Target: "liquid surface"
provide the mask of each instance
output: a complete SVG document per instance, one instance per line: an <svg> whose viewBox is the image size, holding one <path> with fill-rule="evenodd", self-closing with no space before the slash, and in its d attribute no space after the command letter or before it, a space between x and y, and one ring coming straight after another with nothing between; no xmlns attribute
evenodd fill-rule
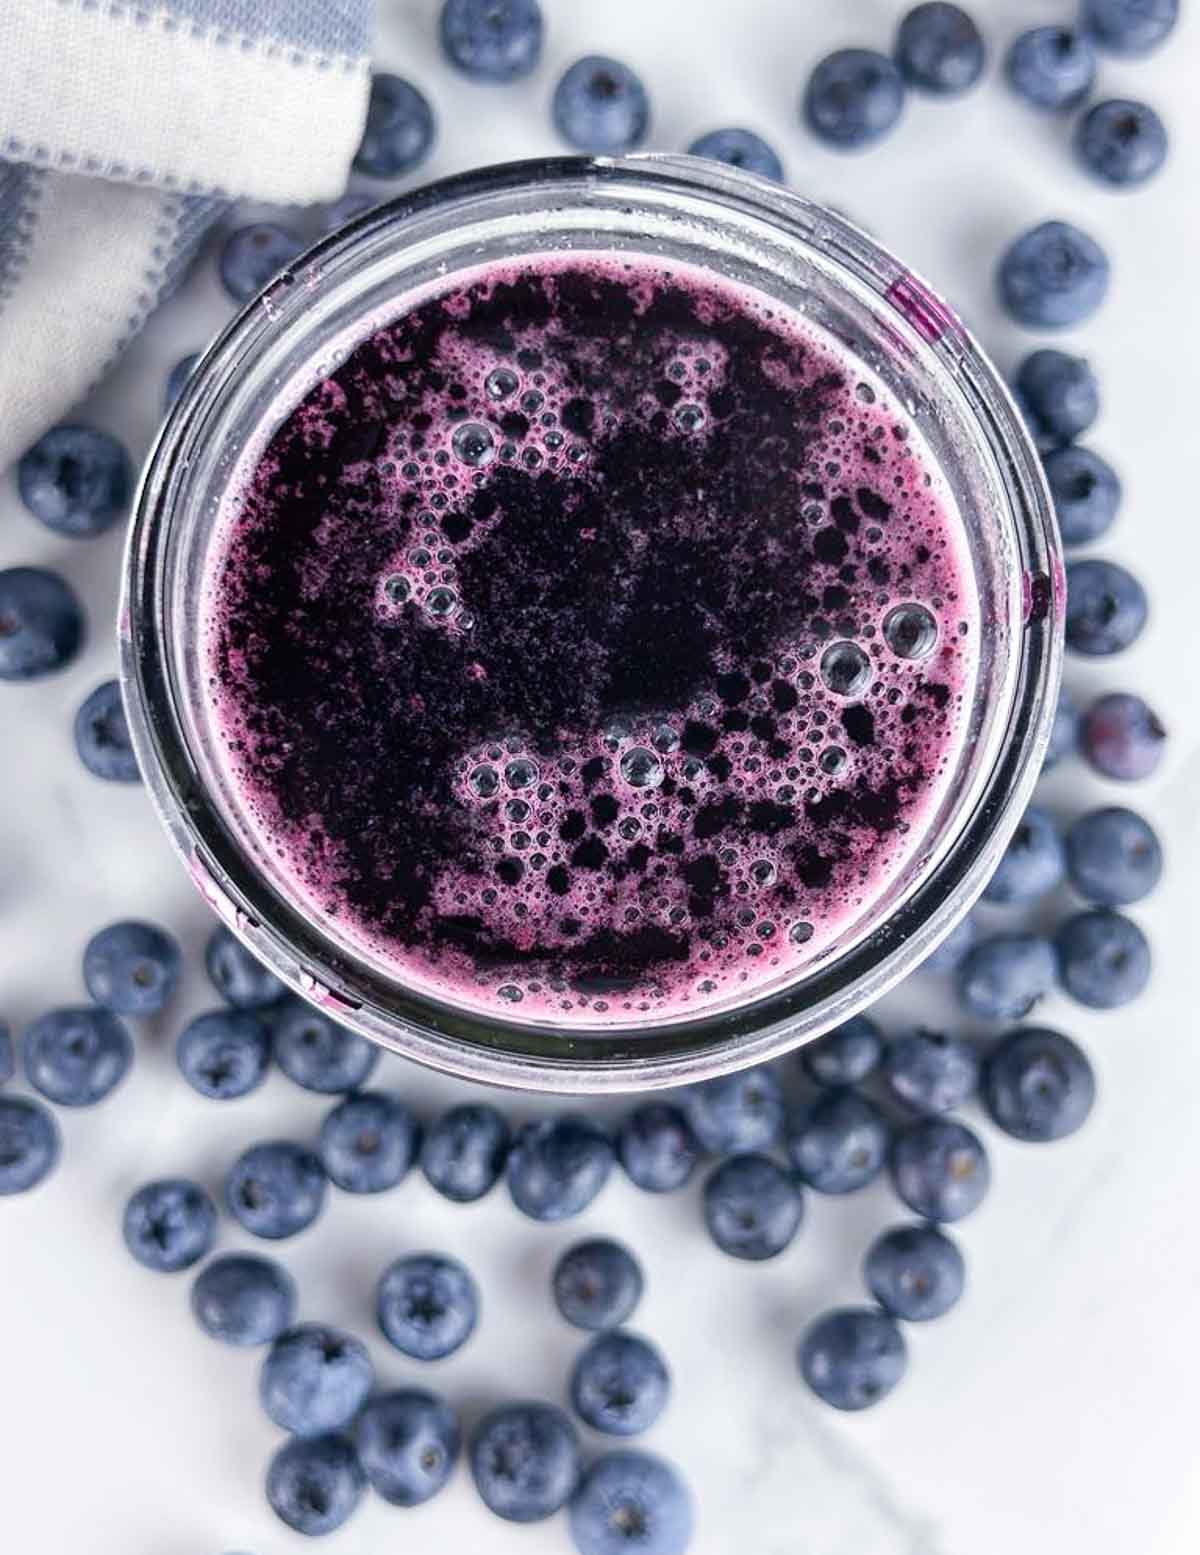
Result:
<svg viewBox="0 0 1200 1555"><path fill-rule="evenodd" d="M261 845L309 908L407 984L480 1010L585 1025L694 1012L750 996L825 954L910 859L964 737L979 634L960 522L941 479L899 407L816 334L765 298L697 270L576 257L475 273L375 332L290 412L231 498L205 586L207 679L230 778Z"/></svg>

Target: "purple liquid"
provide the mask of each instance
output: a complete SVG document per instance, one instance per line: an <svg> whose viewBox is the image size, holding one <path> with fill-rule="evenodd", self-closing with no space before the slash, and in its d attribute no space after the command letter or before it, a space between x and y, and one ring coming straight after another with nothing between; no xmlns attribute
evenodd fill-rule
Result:
<svg viewBox="0 0 1200 1555"><path fill-rule="evenodd" d="M965 737L979 626L961 524L942 480L897 404L814 331L761 296L687 267L565 256L471 275L375 331L291 410L235 491L206 582L206 669L231 781L267 855L307 906L404 982L471 1008L592 1025L633 1017L690 1014L751 997L827 953L910 863Z"/></svg>

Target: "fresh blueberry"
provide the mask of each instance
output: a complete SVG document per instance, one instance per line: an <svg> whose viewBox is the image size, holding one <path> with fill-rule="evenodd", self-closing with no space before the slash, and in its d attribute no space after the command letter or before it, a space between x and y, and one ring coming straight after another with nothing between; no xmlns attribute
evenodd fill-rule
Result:
<svg viewBox="0 0 1200 1555"><path fill-rule="evenodd" d="M1057 112L1067 112L1081 104L1092 89L1096 71L1096 57L1091 41L1086 34L1065 27L1049 25L1034 28L1017 35L1005 59L1005 73L1012 90L1035 107Z"/></svg>
<svg viewBox="0 0 1200 1555"><path fill-rule="evenodd" d="M923 970L940 974L953 972L977 941L979 932L976 919L969 914L958 922L951 931L920 965Z"/></svg>
<svg viewBox="0 0 1200 1555"><path fill-rule="evenodd" d="M442 47L449 61L464 74L476 81L508 83L529 75L539 63L543 41L543 19L538 0L445 0L441 15L440 32Z"/></svg>
<svg viewBox="0 0 1200 1555"><path fill-rule="evenodd" d="M769 1068L758 1068L725 1075L686 1089L680 1098L692 1130L705 1150L714 1154L767 1149L779 1138L784 1120L784 1101L779 1081Z"/></svg>
<svg viewBox="0 0 1200 1555"><path fill-rule="evenodd" d="M864 1280L871 1294L891 1317L908 1321L928 1321L944 1315L961 1297L965 1283L965 1264L958 1246L942 1231L931 1225L897 1227L880 1235L869 1249L864 1262Z"/></svg>
<svg viewBox="0 0 1200 1555"><path fill-rule="evenodd" d="M336 200L319 208L319 229L324 234L332 233L375 207L379 202L377 194L361 190L349 190Z"/></svg>
<svg viewBox="0 0 1200 1555"><path fill-rule="evenodd" d="M1137 640L1145 626L1148 614L1148 602L1142 585L1125 569L1114 563L1096 557L1068 563L1066 570L1067 596L1065 618L1065 633L1068 649L1092 657L1104 657L1123 651Z"/></svg>
<svg viewBox="0 0 1200 1555"><path fill-rule="evenodd" d="M593 1463L569 1507L570 1532L578 1555L685 1555L691 1541L693 1525L692 1503L688 1489L675 1469L662 1458L640 1451L626 1449L603 1454Z"/></svg>
<svg viewBox="0 0 1200 1555"><path fill-rule="evenodd" d="M1114 52L1125 54L1140 54L1157 47L1169 34L1176 24L1179 12L1179 0L1083 0L1083 17L1085 24L1101 46Z"/></svg>
<svg viewBox="0 0 1200 1555"><path fill-rule="evenodd" d="M255 955L222 925L217 925L209 939L205 951L205 965L208 976L214 987L228 1003L236 1009L257 1010L273 1004L286 993L285 985L261 964Z"/></svg>
<svg viewBox="0 0 1200 1555"><path fill-rule="evenodd" d="M16 1066L16 1050L10 1027L6 1021L0 1020L0 1085L4 1085L14 1077Z"/></svg>
<svg viewBox="0 0 1200 1555"><path fill-rule="evenodd" d="M274 1051L279 1067L301 1088L324 1094L338 1094L357 1089L365 1083L377 1064L380 1050L367 1039L348 1030L305 1001L293 995L286 998L272 1014Z"/></svg>
<svg viewBox="0 0 1200 1555"><path fill-rule="evenodd" d="M219 259L219 273L224 288L234 302L245 305L262 290L301 253L303 245L295 235L274 223L260 222L237 229L225 241Z"/></svg>
<svg viewBox="0 0 1200 1555"><path fill-rule="evenodd" d="M802 1065L809 1078L818 1085L835 1087L860 1084L875 1070L882 1056L883 1041L877 1025L866 1015L857 1015L803 1047L800 1056Z"/></svg>
<svg viewBox="0 0 1200 1555"><path fill-rule="evenodd" d="M147 1184L135 1192L128 1202L123 1216L123 1235L128 1250L139 1263L158 1272L176 1272L192 1266L208 1253L216 1236L217 1212L210 1196L196 1183L183 1179L164 1179Z"/></svg>
<svg viewBox="0 0 1200 1555"><path fill-rule="evenodd" d="M55 572L35 567L17 567L0 570L0 681L23 681L39 678L63 668L75 658L84 639L84 618L74 590Z"/></svg>
<svg viewBox="0 0 1200 1555"><path fill-rule="evenodd" d="M559 1312L570 1323L583 1329L600 1330L617 1327L628 1319L636 1307L643 1291L643 1275L637 1260L623 1245L610 1239L596 1238L573 1245L559 1260L552 1275L552 1289Z"/></svg>
<svg viewBox="0 0 1200 1555"><path fill-rule="evenodd" d="M1086 544L1098 539L1111 527L1120 506L1122 491L1119 479L1109 464L1097 454L1083 447L1072 446L1053 450L1043 460L1062 540L1067 545Z"/></svg>
<svg viewBox="0 0 1200 1555"><path fill-rule="evenodd" d="M1090 764L1103 775L1119 781L1136 781L1150 776L1158 767L1164 754L1167 732L1158 716L1141 697L1127 693L1109 693L1098 698L1086 710L1081 725L1080 744Z"/></svg>
<svg viewBox="0 0 1200 1555"><path fill-rule="evenodd" d="M109 529L127 510L134 475L128 453L116 439L95 427L63 424L50 430L20 458L17 469L19 492L27 509L53 531L76 538L93 537Z"/></svg>
<svg viewBox="0 0 1200 1555"><path fill-rule="evenodd" d="M502 1114L488 1104L462 1104L451 1109L441 1116L427 1132L421 1152L421 1167L431 1186L445 1197L457 1203L474 1202L489 1193L504 1171L510 1146L510 1127Z"/></svg>
<svg viewBox="0 0 1200 1555"><path fill-rule="evenodd" d="M271 1458L266 1483L267 1500L279 1518L288 1526L302 1535L315 1536L327 1534L342 1526L358 1506L367 1481L351 1441L337 1434L308 1439L292 1438Z"/></svg>
<svg viewBox="0 0 1200 1555"><path fill-rule="evenodd" d="M990 1181L990 1167L981 1141L963 1124L946 1118L932 1117L919 1120L896 1133L892 1147L890 1167L894 1187L901 1200L916 1214L927 1220L942 1222L956 1221L976 1209L986 1194Z"/></svg>
<svg viewBox="0 0 1200 1555"><path fill-rule="evenodd" d="M1001 259L996 280L1001 302L1016 322L1031 328L1063 327L1081 323L1099 307L1107 293L1110 276L1109 261L1100 246L1086 233L1062 221L1048 221L1025 232L1012 243Z"/></svg>
<svg viewBox="0 0 1200 1555"><path fill-rule="evenodd" d="M578 150L600 154L617 154L633 150L646 137L650 115L649 99L644 86L636 74L620 62L604 56L594 55L582 58L568 68L555 89L552 106L552 117L559 134Z"/></svg>
<svg viewBox="0 0 1200 1555"><path fill-rule="evenodd" d="M619 1329L597 1335L581 1352L572 1371L569 1388L572 1405L581 1419L595 1429L609 1435L630 1436L648 1429L661 1415L670 1394L670 1374L659 1349L643 1338Z"/></svg>
<svg viewBox="0 0 1200 1555"><path fill-rule="evenodd" d="M938 1032L920 1030L888 1043L883 1066L884 1079L892 1093L908 1106L926 1113L942 1113L964 1104L974 1093L978 1079L978 1061L974 1047L968 1041Z"/></svg>
<svg viewBox="0 0 1200 1555"><path fill-rule="evenodd" d="M174 365L167 376L164 394L164 410L170 410L181 394L184 386L192 374L200 358L200 353L194 352L181 357Z"/></svg>
<svg viewBox="0 0 1200 1555"><path fill-rule="evenodd" d="M480 1497L492 1513L519 1524L547 1519L562 1508L573 1494L580 1480L581 1458L577 1433L561 1409L539 1402L520 1402L503 1406L486 1416L473 1431L469 1454L471 1471Z"/></svg>
<svg viewBox="0 0 1200 1555"><path fill-rule="evenodd" d="M355 1433L360 1462L372 1487L384 1500L395 1506L412 1507L430 1500L447 1484L460 1454L461 1436L456 1414L441 1398L421 1389L402 1389L379 1396L366 1405L358 1420Z"/></svg>
<svg viewBox="0 0 1200 1555"><path fill-rule="evenodd" d="M261 1402L268 1417L281 1428L297 1436L316 1437L345 1426L356 1415L370 1393L373 1377L368 1351L360 1341L333 1327L309 1322L286 1330L273 1342L262 1363L259 1388Z"/></svg>
<svg viewBox="0 0 1200 1555"><path fill-rule="evenodd" d="M1076 1131L1088 1117L1094 1101L1095 1083L1091 1065L1081 1050L1068 1038L1048 1028L1033 1027L1016 1029L995 1043L984 1065L981 1090L983 1102L995 1125L1018 1140L1044 1142L1062 1138Z"/></svg>
<svg viewBox="0 0 1200 1555"><path fill-rule="evenodd" d="M419 1142L419 1131L415 1121L399 1097L382 1091L365 1091L350 1094L326 1115L320 1130L317 1150L330 1181L347 1192L376 1193L393 1187L401 1181L413 1163Z"/></svg>
<svg viewBox="0 0 1200 1555"><path fill-rule="evenodd" d="M738 1154L725 1161L710 1174L704 1186L703 1207L706 1226L716 1246L731 1256L752 1261L767 1260L782 1252L794 1238L801 1222L804 1207L801 1190L794 1180L770 1158L757 1154Z"/></svg>
<svg viewBox="0 0 1200 1555"><path fill-rule="evenodd" d="M1080 716L1077 704L1065 686L1060 686L1057 702L1042 766L1043 772L1051 769L1062 759L1078 750L1080 737Z"/></svg>
<svg viewBox="0 0 1200 1555"><path fill-rule="evenodd" d="M788 1129L788 1154L801 1180L820 1193L843 1194L857 1190L872 1181L884 1165L889 1131L882 1115L873 1103L849 1089L825 1090Z"/></svg>
<svg viewBox="0 0 1200 1555"><path fill-rule="evenodd" d="M1063 987L1080 1003L1094 1009L1114 1009L1129 1003L1141 994L1150 978L1151 956L1148 942L1138 925L1118 912L1105 908L1093 908L1072 916L1059 926L1055 939Z"/></svg>
<svg viewBox="0 0 1200 1555"><path fill-rule="evenodd" d="M176 1045L177 1064L185 1079L201 1094L211 1099L223 1101L243 1096L262 1083L269 1067L271 1047L269 1029L254 1011L217 1010L197 1016L181 1032Z"/></svg>
<svg viewBox="0 0 1200 1555"><path fill-rule="evenodd" d="M434 139L435 123L431 107L424 95L408 81L389 73L376 73L372 79L366 123L363 136L353 161L354 170L364 175L377 178L394 178L412 171L428 156Z"/></svg>
<svg viewBox="0 0 1200 1555"><path fill-rule="evenodd" d="M96 1003L119 1014L149 1015L161 1011L174 993L182 968L182 957L178 943L173 937L154 925L137 921L124 921L113 924L94 935L85 948L83 960L83 977L88 992Z"/></svg>
<svg viewBox="0 0 1200 1555"><path fill-rule="evenodd" d="M465 1267L457 1261L441 1255L425 1254L400 1257L384 1271L377 1288L377 1317L382 1333L401 1353L422 1361L438 1360L458 1350L473 1333L478 1319L479 1299L475 1282Z"/></svg>
<svg viewBox="0 0 1200 1555"><path fill-rule="evenodd" d="M140 781L140 773L133 749L118 683L111 680L101 684L86 697L77 712L73 728L76 750L85 768L95 776L108 781L135 783Z"/></svg>
<svg viewBox="0 0 1200 1555"><path fill-rule="evenodd" d="M617 1154L630 1180L639 1188L652 1193L670 1192L682 1188L690 1179L701 1155L700 1145L683 1111L670 1103L650 1102L638 1106L623 1123L617 1135Z"/></svg>
<svg viewBox="0 0 1200 1555"><path fill-rule="evenodd" d="M766 178L782 182L784 177L783 166L777 154L771 146L753 131L740 128L727 128L710 131L694 140L688 149L690 155L714 160Z"/></svg>
<svg viewBox="0 0 1200 1555"><path fill-rule="evenodd" d="M809 78L802 100L802 115L812 132L822 141L840 149L856 149L876 142L894 127L904 110L905 84L898 68L885 56L872 50L852 48L837 51L820 60Z"/></svg>
<svg viewBox="0 0 1200 1555"><path fill-rule="evenodd" d="M192 1311L199 1325L211 1337L236 1347L254 1347L272 1342L293 1322L297 1298L295 1283L285 1269L275 1261L255 1254L228 1254L210 1261L194 1280L191 1296Z"/></svg>
<svg viewBox="0 0 1200 1555"><path fill-rule="evenodd" d="M124 1077L133 1061L133 1044L125 1023L111 1011L91 1006L54 1009L33 1022L23 1035L23 1060L30 1083L50 1101L67 1106L86 1106L101 1101Z"/></svg>
<svg viewBox="0 0 1200 1555"><path fill-rule="evenodd" d="M1127 99L1114 99L1097 104L1079 122L1075 130L1074 143L1076 154L1083 167L1100 181L1114 188L1132 188L1145 183L1159 171L1166 159L1168 148L1167 132L1158 114L1147 104Z"/></svg>
<svg viewBox="0 0 1200 1555"><path fill-rule="evenodd" d="M1056 978L1056 966L1053 948L1046 939L1034 933L1016 933L990 937L971 949L957 968L956 983L959 998L968 1012L983 1019L1021 1019L1052 989Z"/></svg>
<svg viewBox="0 0 1200 1555"><path fill-rule="evenodd" d="M225 1202L230 1214L251 1234L274 1241L292 1236L313 1223L323 1206L327 1183L319 1158L309 1149L290 1141L270 1141L250 1147L234 1162L225 1181Z"/></svg>
<svg viewBox="0 0 1200 1555"><path fill-rule="evenodd" d="M1095 422L1100 410L1099 384L1087 360L1053 348L1043 348L1030 353L1018 367L1016 381L1017 388L1039 432L1056 444L1068 444L1081 435Z"/></svg>
<svg viewBox="0 0 1200 1555"><path fill-rule="evenodd" d="M589 1206L608 1180L615 1154L607 1134L591 1120L577 1113L525 1124L514 1139L507 1162L507 1180L510 1194L516 1207L535 1221L558 1221L576 1215Z"/></svg>
<svg viewBox="0 0 1200 1555"><path fill-rule="evenodd" d="M983 893L984 900L1001 905L1030 905L1061 884L1065 871L1065 855L1056 824L1046 812L1031 805L1024 813Z"/></svg>
<svg viewBox="0 0 1200 1555"><path fill-rule="evenodd" d="M908 12L900 23L894 47L895 59L905 79L910 85L940 96L958 95L973 86L982 74L986 55L982 37L974 19L960 7L940 0L929 0Z"/></svg>
<svg viewBox="0 0 1200 1555"><path fill-rule="evenodd" d="M847 1307L826 1312L815 1320L800 1341L799 1366L805 1381L817 1396L832 1407L847 1411L858 1411L880 1402L900 1381L906 1369L907 1353L904 1339L892 1318L876 1308Z"/></svg>
<svg viewBox="0 0 1200 1555"><path fill-rule="evenodd" d="M0 1197L26 1192L38 1185L55 1167L59 1159L61 1148L58 1126L49 1111L39 1103L29 1098L6 1095L0 1097Z"/></svg>
<svg viewBox="0 0 1200 1555"><path fill-rule="evenodd" d="M1162 847L1153 828L1142 817L1129 809L1114 806L1093 810L1075 820L1065 838L1067 869L1072 886L1087 900L1101 906L1125 906L1141 900L1155 888L1163 871Z"/></svg>

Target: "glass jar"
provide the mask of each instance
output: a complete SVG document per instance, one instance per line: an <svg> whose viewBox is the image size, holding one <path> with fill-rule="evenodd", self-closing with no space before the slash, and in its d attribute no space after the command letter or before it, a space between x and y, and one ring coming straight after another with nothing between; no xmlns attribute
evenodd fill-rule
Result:
<svg viewBox="0 0 1200 1555"><path fill-rule="evenodd" d="M131 733L152 799L198 887L229 927L285 982L356 1030L413 1059L478 1081L569 1092L638 1090L683 1083L761 1062L814 1037L873 1002L914 968L961 919L985 884L1032 793L1052 719L1061 661L1063 578L1054 521L1038 458L997 373L949 309L911 272L842 218L779 187L716 164L681 157L641 156L622 160L554 159L485 169L445 181L376 208L320 243L274 280L210 348L181 395L149 461L130 538L121 621L122 672ZM642 255L699 265L772 297L822 330L899 398L943 471L964 520L983 630L975 701L956 769L909 862L814 964L743 1001L697 1013L641 1017L573 1027L567 1020L484 1015L406 986L387 965L356 948L288 885L251 829L220 762L198 654L201 579L223 499L240 461L372 328L404 311L406 297L483 263L572 250Z"/></svg>

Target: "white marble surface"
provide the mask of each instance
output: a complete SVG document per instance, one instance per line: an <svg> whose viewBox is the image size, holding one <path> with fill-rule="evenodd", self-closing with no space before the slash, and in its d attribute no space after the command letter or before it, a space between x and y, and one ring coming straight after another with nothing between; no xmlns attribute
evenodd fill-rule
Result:
<svg viewBox="0 0 1200 1555"><path fill-rule="evenodd" d="M806 1228L784 1257L762 1269L723 1260L700 1233L694 1193L658 1203L615 1181L580 1222L552 1230L521 1221L504 1196L454 1211L415 1179L379 1202L337 1195L316 1228L280 1250L301 1281L302 1311L370 1331L370 1288L384 1261L406 1249L435 1246L464 1256L483 1281L486 1314L476 1340L427 1374L371 1341L383 1381L432 1381L474 1416L485 1402L516 1394L558 1397L576 1341L551 1312L545 1277L558 1251L581 1231L626 1236L644 1258L650 1288L637 1322L664 1345L677 1376L674 1404L649 1443L680 1461L697 1491L697 1555L1041 1555L1190 1555L1200 1544L1200 1459L1193 1425L1200 1364L1197 1342L1200 1045L1194 988L1200 716L1195 599L1200 570L1194 476L1200 178L1195 87L1200 31L1191 15L1170 49L1143 64L1103 63L1102 92L1144 95L1164 110L1176 140L1170 171L1145 193L1123 198L1092 188L1067 160L1064 127L1020 109L994 79L960 106L914 102L900 131L870 155L843 159L821 150L794 123L794 100L807 67L833 45L885 42L904 6L893 0L549 0L549 55L535 82L496 92L456 82L435 56L432 0L383 0L382 61L411 73L434 97L442 131L429 174L552 148L545 107L555 74L574 54L600 46L642 68L656 100L656 144L675 147L720 122L748 121L779 144L795 184L856 214L952 298L1007 367L1028 342L999 318L988 284L993 255L1019 227L1054 214L1081 220L1110 247L1116 280L1104 313L1067 343L1086 349L1102 376L1106 409L1093 443L1116 460L1127 482L1126 510L1106 552L1133 564L1152 590L1154 620L1139 645L1115 666L1070 666L1069 682L1085 695L1112 684L1145 690L1160 704L1174 735L1162 774L1135 795L1166 835L1170 876L1139 916L1152 936L1158 964L1151 992L1130 1011L1087 1016L1055 997L1044 1014L1088 1045L1102 1088L1094 1122L1076 1139L1042 1151L993 1138L994 1192L960 1233L970 1264L970 1292L957 1313L911 1337L913 1364L905 1384L873 1414L837 1418L806 1396L792 1369L796 1333L827 1302L855 1297L861 1250L897 1210L882 1184L849 1202L810 1199ZM172 1039L183 1020L212 1000L196 965L208 920L155 826L143 794L92 781L74 759L69 724L81 696L116 666L111 630L121 536L61 543L26 516L7 477L0 489L0 562L59 565L81 588L93 626L88 652L63 676L28 688L4 687L4 798L0 810L0 1007L16 1025L81 993L77 961L87 934L116 916L143 915L169 923L189 948L188 984L169 1015L142 1030L135 1074L104 1107L63 1118L65 1165L45 1187L0 1209L1 1549L45 1555L215 1555L235 1549L278 1555L304 1548L264 1508L259 1481L276 1436L255 1405L255 1360L201 1338L187 1313L187 1277L159 1278L131 1264L119 1244L119 1208L137 1182L170 1170L212 1183L250 1138L314 1131L323 1104L275 1076L256 1096L225 1107L204 1103L173 1072ZM335 1555L405 1550L551 1555L569 1545L563 1520L525 1530L490 1519L461 1475L440 1501L410 1514L372 1503L325 1546ZM155 427L166 370L226 316L209 257L85 411L143 453ZM995 50L1020 26L1069 16L1066 0L972 0ZM1118 795L1070 765L1045 786L1063 815ZM385 1077L426 1111L462 1094L461 1087L388 1061ZM950 1013L944 991L924 981L889 1000L888 1020ZM247 1241L225 1226L223 1247Z"/></svg>

